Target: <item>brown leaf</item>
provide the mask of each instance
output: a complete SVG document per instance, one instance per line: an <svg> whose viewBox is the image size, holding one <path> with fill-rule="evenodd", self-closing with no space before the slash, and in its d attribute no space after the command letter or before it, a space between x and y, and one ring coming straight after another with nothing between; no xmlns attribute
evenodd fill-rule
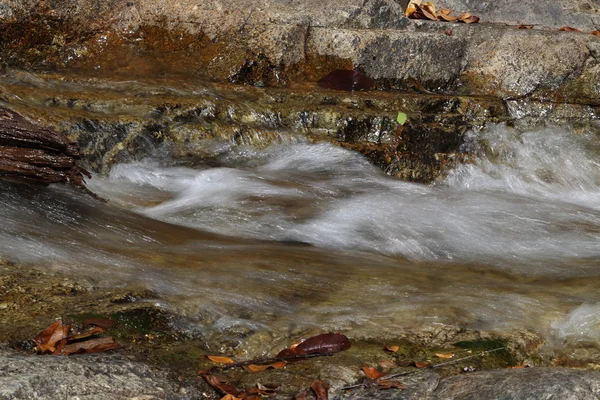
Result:
<svg viewBox="0 0 600 400"><path fill-rule="evenodd" d="M426 8L421 6L417 6L417 11L413 14L413 18L420 19L427 19L435 21L439 20L435 12L431 13L431 8Z"/></svg>
<svg viewBox="0 0 600 400"><path fill-rule="evenodd" d="M379 362L379 364L380 366L385 369L391 369L397 366L397 365L394 361L388 360L383 360Z"/></svg>
<svg viewBox="0 0 600 400"><path fill-rule="evenodd" d="M467 24L476 23L478 23L480 19L476 16L474 16L470 13L464 13L460 15L459 14L458 20Z"/></svg>
<svg viewBox="0 0 600 400"><path fill-rule="evenodd" d="M279 388L279 386L274 384L265 384L257 383L257 389L259 394L264 395L271 395L276 393L276 392Z"/></svg>
<svg viewBox="0 0 600 400"><path fill-rule="evenodd" d="M258 365L252 364L245 367L243 368L250 372L254 373L263 371L270 368L276 369L280 369L284 368L287 364L287 362L283 361L265 365Z"/></svg>
<svg viewBox="0 0 600 400"><path fill-rule="evenodd" d="M311 384L311 388L317 397L317 400L328 400L328 393L329 385L321 380L316 380Z"/></svg>
<svg viewBox="0 0 600 400"><path fill-rule="evenodd" d="M589 33L596 36L600 36L600 31L596 30Z"/></svg>
<svg viewBox="0 0 600 400"><path fill-rule="evenodd" d="M214 375L203 375L203 377L208 384L212 387L216 389L226 395L229 394L234 396L238 396L239 392L236 387L228 383L221 380L218 376Z"/></svg>
<svg viewBox="0 0 600 400"><path fill-rule="evenodd" d="M581 31L575 28L570 27L568 26L564 26L559 29L559 31L576 32L581 32Z"/></svg>
<svg viewBox="0 0 600 400"><path fill-rule="evenodd" d="M230 394L227 394L220 399L221 400L244 400L241 398L237 397Z"/></svg>
<svg viewBox="0 0 600 400"><path fill-rule="evenodd" d="M90 339L91 340L77 342L65 345L59 352L55 352L55 354L60 354L67 355L79 353L97 353L120 348L121 346L115 342L111 337L102 338Z"/></svg>
<svg viewBox="0 0 600 400"><path fill-rule="evenodd" d="M406 8L405 13L406 17L410 18L414 15L417 10L415 7L407 7L407 10Z"/></svg>
<svg viewBox="0 0 600 400"><path fill-rule="evenodd" d="M318 82L319 86L329 89L348 91L368 91L374 86L375 81L366 75L358 71L352 70L336 70L321 78Z"/></svg>
<svg viewBox="0 0 600 400"><path fill-rule="evenodd" d="M400 348L401 347L397 345L391 346L387 346L385 343L384 345L384 350L389 352L396 353Z"/></svg>
<svg viewBox="0 0 600 400"><path fill-rule="evenodd" d="M228 357L218 356L212 356L206 355L205 357L214 362L224 364L232 364L236 362L232 359Z"/></svg>
<svg viewBox="0 0 600 400"><path fill-rule="evenodd" d="M516 29L522 29L529 30L533 29L534 25L517 25Z"/></svg>
<svg viewBox="0 0 600 400"><path fill-rule="evenodd" d="M275 358L282 358L314 354L332 354L349 349L351 344L348 338L344 335L337 333L327 333L314 336L303 341L292 349L286 349L277 354Z"/></svg>
<svg viewBox="0 0 600 400"><path fill-rule="evenodd" d="M399 382L391 380L381 380L377 382L378 384L378 389L385 390L393 388L400 389L405 389L405 386Z"/></svg>
<svg viewBox="0 0 600 400"><path fill-rule="evenodd" d="M114 326L115 322L109 319L105 318L89 318L83 321L83 326L84 328L90 325L94 325L102 328L107 329L113 326Z"/></svg>
<svg viewBox="0 0 600 400"><path fill-rule="evenodd" d="M55 345L62 340L67 338L69 332L71 327L66 325L63 325L61 319L52 324L33 338L33 340L38 346L37 348L40 353L46 353L48 352L53 353L55 350Z"/></svg>
<svg viewBox="0 0 600 400"><path fill-rule="evenodd" d="M447 22L456 22L458 19L458 17L451 15L452 11L453 10L447 9L440 9L439 12L439 19L443 20Z"/></svg>
<svg viewBox="0 0 600 400"><path fill-rule="evenodd" d="M453 358L455 354L453 353L435 353L435 355L439 358L448 359Z"/></svg>
<svg viewBox="0 0 600 400"><path fill-rule="evenodd" d="M426 361L415 361L414 364L415 367L420 368L428 368L432 366L432 365L430 362Z"/></svg>
<svg viewBox="0 0 600 400"><path fill-rule="evenodd" d="M370 379L372 379L376 380L386 375L386 373L381 372L376 369L372 367L363 367L362 369L366 376Z"/></svg>
<svg viewBox="0 0 600 400"><path fill-rule="evenodd" d="M430 19L431 20L437 21L438 19L437 13L434 5L430 2L426 2L426 3L422 5L420 10L426 18Z"/></svg>
<svg viewBox="0 0 600 400"><path fill-rule="evenodd" d="M405 15L410 18L416 11L418 6L420 6L422 1L420 0L410 0L405 11Z"/></svg>

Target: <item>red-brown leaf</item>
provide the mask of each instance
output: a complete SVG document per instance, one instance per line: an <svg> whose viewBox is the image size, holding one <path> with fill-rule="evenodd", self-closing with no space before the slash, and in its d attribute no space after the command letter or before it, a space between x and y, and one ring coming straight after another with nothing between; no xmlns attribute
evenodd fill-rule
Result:
<svg viewBox="0 0 600 400"><path fill-rule="evenodd" d="M575 28L573 28L569 26L564 26L559 29L560 31L575 32L581 32L581 31Z"/></svg>
<svg viewBox="0 0 600 400"><path fill-rule="evenodd" d="M401 389L405 389L405 386L399 382L390 380L381 380L377 382L378 384L378 389L385 390L393 388Z"/></svg>
<svg viewBox="0 0 600 400"><path fill-rule="evenodd" d="M329 385L326 383L320 380L316 380L311 384L311 388L317 397L317 400L328 400L328 393Z"/></svg>
<svg viewBox="0 0 600 400"><path fill-rule="evenodd" d="M381 372L376 369L372 367L363 367L362 369L366 376L370 379L372 379L376 380L386 375L386 373Z"/></svg>
<svg viewBox="0 0 600 400"><path fill-rule="evenodd" d="M58 320L34 337L33 341L38 345L38 350L42 353L55 351L55 345L59 342L67 337L71 327L67 325L63 325L62 321Z"/></svg>
<svg viewBox="0 0 600 400"><path fill-rule="evenodd" d="M328 333L317 335L305 340L292 349L286 349L280 352L275 358L282 358L314 354L332 354L349 349L351 344L348 338L344 335L337 333Z"/></svg>
<svg viewBox="0 0 600 400"><path fill-rule="evenodd" d="M430 362L426 361L416 361L415 363L414 361L414 366L418 368L428 368L432 366L432 365Z"/></svg>
<svg viewBox="0 0 600 400"><path fill-rule="evenodd" d="M83 321L83 326L84 328L90 325L94 325L102 328L107 329L113 326L114 326L115 322L109 319L105 318L89 318Z"/></svg>
<svg viewBox="0 0 600 400"><path fill-rule="evenodd" d="M97 338L84 341L77 342L65 345L61 350L54 353L59 354L67 355L79 353L97 353L120 348L121 346L115 342L110 336L105 338Z"/></svg>
<svg viewBox="0 0 600 400"><path fill-rule="evenodd" d="M239 396L239 392L236 387L228 383L223 381L215 375L203 375L203 377L208 384L212 387L223 393L225 395L229 394L235 396Z"/></svg>
<svg viewBox="0 0 600 400"><path fill-rule="evenodd" d="M596 36L600 36L600 31L596 30L589 33Z"/></svg>

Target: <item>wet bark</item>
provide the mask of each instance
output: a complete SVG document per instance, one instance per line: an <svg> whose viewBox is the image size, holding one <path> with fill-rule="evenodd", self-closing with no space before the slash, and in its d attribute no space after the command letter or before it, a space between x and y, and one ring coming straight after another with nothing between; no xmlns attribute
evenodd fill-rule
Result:
<svg viewBox="0 0 600 400"><path fill-rule="evenodd" d="M15 182L48 185L54 183L69 183L85 189L84 175L90 177L88 172L76 165L76 161L81 158L81 154L76 144L69 143L61 136L52 130L35 125L16 112L0 107L0 179Z"/></svg>

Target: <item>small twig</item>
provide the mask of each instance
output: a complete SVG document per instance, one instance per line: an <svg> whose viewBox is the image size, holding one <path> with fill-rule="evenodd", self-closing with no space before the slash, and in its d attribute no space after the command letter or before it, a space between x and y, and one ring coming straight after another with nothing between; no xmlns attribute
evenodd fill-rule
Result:
<svg viewBox="0 0 600 400"><path fill-rule="evenodd" d="M507 349L505 347L501 347L495 349L484 351L480 353L445 362L434 365L428 368L419 369L388 375L383 376L377 380L387 380L422 372L424 370L429 369L433 369L449 365L454 364L470 359L477 357L481 357L494 352ZM365 383L358 384L342 387L341 390L348 390L357 388L365 386Z"/></svg>

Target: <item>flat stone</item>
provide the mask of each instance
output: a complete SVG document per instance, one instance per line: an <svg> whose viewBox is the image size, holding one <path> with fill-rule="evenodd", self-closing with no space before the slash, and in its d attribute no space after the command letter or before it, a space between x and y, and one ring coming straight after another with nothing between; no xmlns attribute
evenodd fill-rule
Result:
<svg viewBox="0 0 600 400"><path fill-rule="evenodd" d="M167 373L140 363L129 360L119 354L96 354L65 357L25 355L19 353L0 350L0 400L23 399L44 399L75 398L83 400L164 399L197 399L203 397L197 389L183 386L169 379Z"/></svg>

